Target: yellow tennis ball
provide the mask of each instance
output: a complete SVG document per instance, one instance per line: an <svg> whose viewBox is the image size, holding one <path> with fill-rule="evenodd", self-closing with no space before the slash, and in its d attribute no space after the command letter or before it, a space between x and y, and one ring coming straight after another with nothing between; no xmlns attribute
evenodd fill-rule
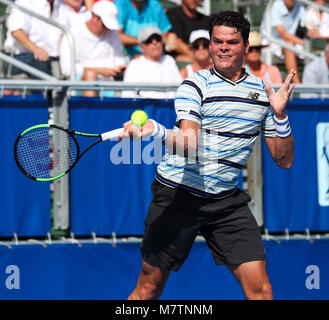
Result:
<svg viewBox="0 0 329 320"><path fill-rule="evenodd" d="M131 120L135 126L141 127L144 126L148 119L147 113L142 110L135 110L131 116Z"/></svg>

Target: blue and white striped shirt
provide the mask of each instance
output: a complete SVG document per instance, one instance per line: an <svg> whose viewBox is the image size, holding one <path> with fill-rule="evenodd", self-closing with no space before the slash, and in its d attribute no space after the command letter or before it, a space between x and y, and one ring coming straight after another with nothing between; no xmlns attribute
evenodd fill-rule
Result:
<svg viewBox="0 0 329 320"><path fill-rule="evenodd" d="M179 121L186 119L197 123L202 127L199 135L198 154L199 161L192 160L178 155L166 153L157 169L157 179L161 182L174 187L181 187L199 196L210 197L221 196L231 192L237 186L239 173L246 163L252 151L255 141L261 130L266 137L276 137L272 109L262 80L247 73L237 81L233 82L220 74L212 67L210 70L202 70L187 78L178 88L175 100L175 107L177 118L174 130L179 131Z"/></svg>

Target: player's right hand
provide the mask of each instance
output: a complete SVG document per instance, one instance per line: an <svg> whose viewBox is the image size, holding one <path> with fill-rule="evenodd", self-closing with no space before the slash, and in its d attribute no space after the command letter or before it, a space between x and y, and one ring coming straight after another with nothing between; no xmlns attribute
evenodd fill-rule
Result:
<svg viewBox="0 0 329 320"><path fill-rule="evenodd" d="M138 127L133 124L131 120L130 120L123 124L123 129L124 127L123 133L119 136L119 140L121 140L129 137L130 139L137 140L141 139L144 137L152 136L152 135L154 131L154 126L152 121L148 120L147 120L146 124L142 127Z"/></svg>

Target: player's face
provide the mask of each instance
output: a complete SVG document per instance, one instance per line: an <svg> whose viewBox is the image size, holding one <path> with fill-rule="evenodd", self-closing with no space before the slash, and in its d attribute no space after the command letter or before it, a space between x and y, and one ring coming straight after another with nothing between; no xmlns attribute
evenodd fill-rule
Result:
<svg viewBox="0 0 329 320"><path fill-rule="evenodd" d="M210 53L217 71L227 78L233 81L238 80L240 76L244 58L245 54L247 54L249 46L248 41L245 45L241 33L234 28L225 26L215 26L211 37L210 46Z"/></svg>

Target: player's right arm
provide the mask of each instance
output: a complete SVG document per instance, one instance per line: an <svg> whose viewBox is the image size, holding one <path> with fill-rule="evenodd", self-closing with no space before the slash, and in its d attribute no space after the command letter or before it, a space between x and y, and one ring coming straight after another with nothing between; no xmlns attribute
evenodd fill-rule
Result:
<svg viewBox="0 0 329 320"><path fill-rule="evenodd" d="M189 157L194 158L197 152L199 133L200 129L200 125L193 121L184 119L180 121L180 127L179 131L165 129L162 125L150 120L144 125L142 130L133 125L131 121L126 122L123 126L124 128L123 137L132 137L136 139L140 139L143 137L153 136L156 131L157 130L155 126L160 125L166 130L166 135L162 138L167 150L183 157Z"/></svg>

